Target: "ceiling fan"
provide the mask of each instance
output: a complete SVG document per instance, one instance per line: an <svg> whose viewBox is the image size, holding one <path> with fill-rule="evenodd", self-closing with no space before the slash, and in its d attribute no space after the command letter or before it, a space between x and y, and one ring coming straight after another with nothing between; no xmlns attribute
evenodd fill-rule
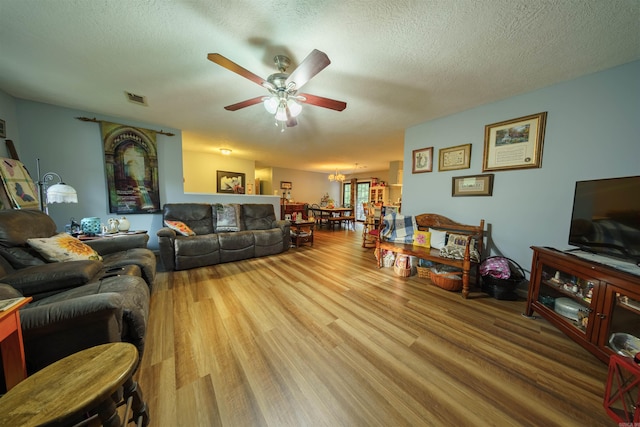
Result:
<svg viewBox="0 0 640 427"><path fill-rule="evenodd" d="M308 81L330 64L330 61L326 54L315 49L289 74L285 73L291 62L286 55L275 55L274 60L275 64L279 71L269 76L266 80L249 71L223 56L217 53L212 53L207 56L209 60L237 74L250 80L267 89L271 93L267 96L260 96L224 107L227 111L234 111L257 104L262 103L267 111L275 116L276 122L284 132L284 123L289 128L297 125L296 117L301 111L302 107L300 103L305 103L342 112L346 107L346 103L344 102L309 94L298 92Z"/></svg>

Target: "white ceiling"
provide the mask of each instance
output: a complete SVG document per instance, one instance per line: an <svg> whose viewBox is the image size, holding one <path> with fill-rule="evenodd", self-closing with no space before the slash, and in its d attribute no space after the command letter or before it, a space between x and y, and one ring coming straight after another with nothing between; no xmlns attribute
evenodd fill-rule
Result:
<svg viewBox="0 0 640 427"><path fill-rule="evenodd" d="M16 97L154 124L159 129L170 127L183 130L183 149L217 152L222 147L232 148L233 155L267 165L322 172L338 169L349 174L356 162L372 171L388 169L389 161L403 159L404 128L423 122L621 64L640 59L640 2L636 0L275 0L1 0L0 5L0 89ZM281 133L260 104L234 112L225 111L224 106L268 93L258 85L207 60L207 53L219 53L263 78L275 72L274 54L287 54L294 61L290 71L315 48L325 52L333 62L304 86L304 92L348 102L343 112L305 105L298 126ZM147 108L126 101L125 91L147 96Z"/></svg>

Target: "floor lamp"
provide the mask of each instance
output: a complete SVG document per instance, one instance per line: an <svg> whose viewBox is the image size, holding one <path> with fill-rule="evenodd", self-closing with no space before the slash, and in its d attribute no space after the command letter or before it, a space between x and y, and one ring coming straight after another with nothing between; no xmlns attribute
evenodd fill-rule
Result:
<svg viewBox="0 0 640 427"><path fill-rule="evenodd" d="M38 179L37 183L39 191L40 210L41 210L48 214L48 203L78 203L77 193L74 188L64 183L59 175L54 172L48 172L41 176L40 173L40 160L37 158L37 171ZM53 181L57 179L57 183Z"/></svg>

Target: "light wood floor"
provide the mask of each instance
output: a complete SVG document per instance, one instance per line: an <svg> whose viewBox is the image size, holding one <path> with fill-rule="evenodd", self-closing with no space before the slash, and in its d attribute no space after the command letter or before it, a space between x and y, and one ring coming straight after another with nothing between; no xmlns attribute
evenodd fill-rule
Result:
<svg viewBox="0 0 640 427"><path fill-rule="evenodd" d="M159 273L152 295L147 345L137 376L150 409L152 426L506 426L614 426L601 405L608 367L542 319L533 320L522 317L525 302L499 301L475 291L469 300L431 285L426 279L397 277L391 269L376 269L372 249L361 249L360 231L317 231L314 247L294 248L280 255L179 272Z"/></svg>

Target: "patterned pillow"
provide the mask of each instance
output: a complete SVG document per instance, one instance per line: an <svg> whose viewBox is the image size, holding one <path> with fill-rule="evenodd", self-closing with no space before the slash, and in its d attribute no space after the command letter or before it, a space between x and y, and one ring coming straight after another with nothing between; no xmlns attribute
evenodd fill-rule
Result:
<svg viewBox="0 0 640 427"><path fill-rule="evenodd" d="M431 248L431 233L427 231L415 231L413 237L413 245L415 246L419 246L427 248Z"/></svg>
<svg viewBox="0 0 640 427"><path fill-rule="evenodd" d="M180 221L170 220L164 220L164 224L168 227L175 231L184 236L191 236L195 235L195 231L194 233L187 225Z"/></svg>
<svg viewBox="0 0 640 427"><path fill-rule="evenodd" d="M51 262L60 262L76 260L102 260L102 258L94 249L66 233L60 233L49 238L37 238L27 239L27 243L37 251L42 256L47 260Z"/></svg>
<svg viewBox="0 0 640 427"><path fill-rule="evenodd" d="M463 259L466 248L467 236L463 235L450 234L447 241L447 245L441 249L440 256L447 258L458 259ZM479 262L479 254L475 246L475 239L471 239L469 244L470 248L470 259L475 262Z"/></svg>

